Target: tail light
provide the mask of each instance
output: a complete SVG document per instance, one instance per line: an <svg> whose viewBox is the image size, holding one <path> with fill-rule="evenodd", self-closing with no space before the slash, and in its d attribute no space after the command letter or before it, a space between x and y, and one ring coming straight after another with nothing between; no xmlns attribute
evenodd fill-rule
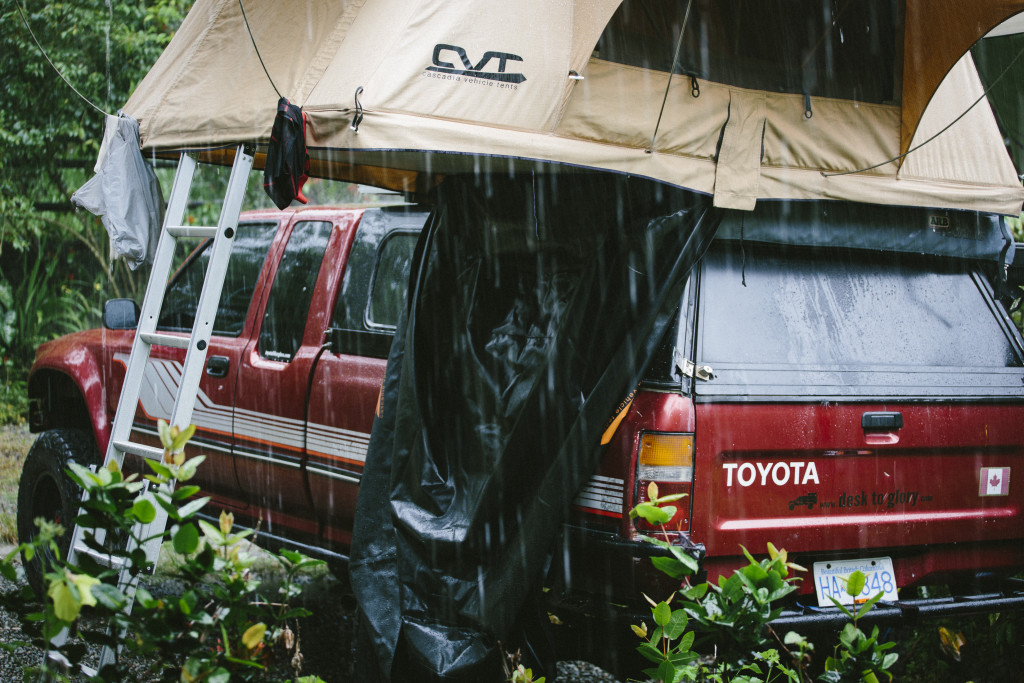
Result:
<svg viewBox="0 0 1024 683"><path fill-rule="evenodd" d="M688 496L674 503L677 509L675 516L665 525L668 530L688 531L690 503L689 495L692 491L694 435L687 433L642 432L639 439L637 459L637 503L648 501L648 487L651 482L656 482L660 496L679 493L684 493ZM643 530L650 530L650 526L642 520L637 520L637 526Z"/></svg>

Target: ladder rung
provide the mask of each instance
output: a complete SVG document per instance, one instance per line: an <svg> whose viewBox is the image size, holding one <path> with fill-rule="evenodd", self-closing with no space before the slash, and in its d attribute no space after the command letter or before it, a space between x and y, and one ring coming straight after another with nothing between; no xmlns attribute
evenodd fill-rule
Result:
<svg viewBox="0 0 1024 683"><path fill-rule="evenodd" d="M126 559L122 557L112 556L106 553L101 552L82 543L76 546L75 550L78 555L85 555L90 557L98 564L109 568L120 569L126 565Z"/></svg>
<svg viewBox="0 0 1024 683"><path fill-rule="evenodd" d="M166 227L167 232L177 238L212 238L216 236L217 232L217 227L203 226L177 225Z"/></svg>
<svg viewBox="0 0 1024 683"><path fill-rule="evenodd" d="M140 338L145 342L151 345L159 345L183 349L187 349L190 343L190 338L188 337L153 332L149 333L144 332L139 334Z"/></svg>
<svg viewBox="0 0 1024 683"><path fill-rule="evenodd" d="M118 450L123 453L130 454L153 460L162 460L164 453L162 449L155 447L148 446L128 441L115 441L113 445Z"/></svg>

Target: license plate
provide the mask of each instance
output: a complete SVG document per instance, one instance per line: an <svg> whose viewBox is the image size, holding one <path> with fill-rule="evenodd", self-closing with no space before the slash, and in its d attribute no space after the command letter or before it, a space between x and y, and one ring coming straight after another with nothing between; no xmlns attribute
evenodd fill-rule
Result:
<svg viewBox="0 0 1024 683"><path fill-rule="evenodd" d="M816 562L812 569L818 605L822 607L834 607L829 595L845 605L860 604L882 592L882 601L897 601L898 597L892 560L888 557ZM847 579L853 572L859 570L866 576L864 588L860 595L852 598L846 591Z"/></svg>

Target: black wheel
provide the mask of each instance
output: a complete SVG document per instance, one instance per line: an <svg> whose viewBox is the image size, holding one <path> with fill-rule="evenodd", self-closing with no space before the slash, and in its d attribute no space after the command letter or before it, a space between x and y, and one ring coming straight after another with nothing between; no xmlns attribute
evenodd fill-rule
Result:
<svg viewBox="0 0 1024 683"><path fill-rule="evenodd" d="M64 472L70 461L85 466L101 462L92 434L82 430L70 429L55 429L43 433L37 438L26 458L19 483L17 521L19 539L23 544L34 538L38 530L34 520L39 517L61 524L66 532L56 540L62 557L66 557L75 518L77 514L82 491ZM25 564L27 579L38 596L43 596L43 565L37 557Z"/></svg>

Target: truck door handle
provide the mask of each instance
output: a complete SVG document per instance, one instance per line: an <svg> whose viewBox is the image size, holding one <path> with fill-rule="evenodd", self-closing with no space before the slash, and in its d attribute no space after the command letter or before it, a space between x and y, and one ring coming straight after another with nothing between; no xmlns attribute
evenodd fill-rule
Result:
<svg viewBox="0 0 1024 683"><path fill-rule="evenodd" d="M903 420L901 412L865 412L862 416L862 427L865 431L872 430L894 430L903 428Z"/></svg>
<svg viewBox="0 0 1024 683"><path fill-rule="evenodd" d="M224 377L227 375L230 363L229 358L222 356L212 356L207 360L206 374L212 377Z"/></svg>

